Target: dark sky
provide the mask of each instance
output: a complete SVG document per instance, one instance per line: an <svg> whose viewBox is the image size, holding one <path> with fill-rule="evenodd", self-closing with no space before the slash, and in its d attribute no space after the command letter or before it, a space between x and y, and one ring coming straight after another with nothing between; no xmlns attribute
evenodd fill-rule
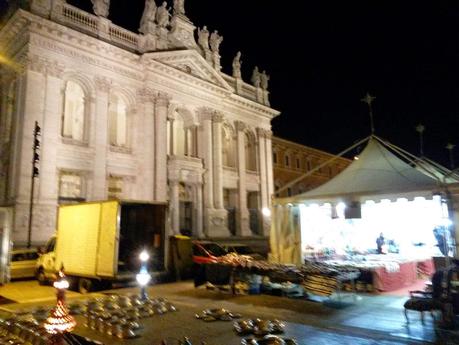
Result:
<svg viewBox="0 0 459 345"><path fill-rule="evenodd" d="M414 153L419 153L418 135L414 127L420 123L425 124L424 143L427 156L449 166L447 143L457 144L455 162L459 162L459 1L367 0L363 1L321 0L312 1L228 0L185 0L186 14L199 28L206 24L210 30L217 29L224 38L221 48L223 71L231 73L231 60L239 49L243 54L243 78L249 81L253 67L257 65L271 75L270 89L272 106L283 113L272 122L275 135L317 148L337 153L370 133L368 107L360 101L367 91L376 97L374 104L376 134ZM115 23L132 30L137 30L144 4L143 0L112 0L110 19ZM84 8L91 9L89 0L68 0Z"/></svg>

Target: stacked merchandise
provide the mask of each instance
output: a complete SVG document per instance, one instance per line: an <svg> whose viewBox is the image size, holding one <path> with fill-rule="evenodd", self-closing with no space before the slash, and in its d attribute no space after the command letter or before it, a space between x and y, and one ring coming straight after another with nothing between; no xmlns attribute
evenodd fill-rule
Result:
<svg viewBox="0 0 459 345"><path fill-rule="evenodd" d="M346 266L337 267L324 263L311 262L307 261L300 267L289 265L270 263L266 261L253 260L251 257L232 253L219 258L218 265L226 265L231 267L238 273L242 275L246 274L249 280L255 275L262 276L266 278L263 286L265 291L281 291L281 295L298 295L298 286L301 285L306 292L313 294L324 296L328 296L337 290L342 282L355 279L359 275L359 271L356 267Z"/></svg>

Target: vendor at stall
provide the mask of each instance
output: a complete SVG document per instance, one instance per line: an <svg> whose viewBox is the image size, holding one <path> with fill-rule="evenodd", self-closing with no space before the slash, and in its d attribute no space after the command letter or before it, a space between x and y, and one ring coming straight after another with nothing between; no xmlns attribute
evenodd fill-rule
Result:
<svg viewBox="0 0 459 345"><path fill-rule="evenodd" d="M383 233L380 233L379 237L376 239L377 249L377 253L380 254L387 254L387 249L384 236Z"/></svg>

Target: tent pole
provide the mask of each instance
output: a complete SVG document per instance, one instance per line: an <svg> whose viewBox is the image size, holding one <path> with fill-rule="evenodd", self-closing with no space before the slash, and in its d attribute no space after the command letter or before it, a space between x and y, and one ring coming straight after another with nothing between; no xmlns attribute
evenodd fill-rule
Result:
<svg viewBox="0 0 459 345"><path fill-rule="evenodd" d="M294 185L310 175L314 173L323 167L327 165L340 157L359 145L369 140L372 136L369 136L359 141L351 146L345 150L339 153L330 159L319 165L313 169L288 183L274 192L274 196L278 195L280 193L290 187Z"/></svg>
<svg viewBox="0 0 459 345"><path fill-rule="evenodd" d="M416 162L422 161L428 164L433 165L423 160L423 159L416 156L389 142L387 142L380 138L376 136L373 136L384 145L390 148L395 151L409 162L414 164L425 171L425 172L439 183L442 184L442 182L438 176L437 176L431 171L418 163ZM440 169L436 169L438 173Z"/></svg>

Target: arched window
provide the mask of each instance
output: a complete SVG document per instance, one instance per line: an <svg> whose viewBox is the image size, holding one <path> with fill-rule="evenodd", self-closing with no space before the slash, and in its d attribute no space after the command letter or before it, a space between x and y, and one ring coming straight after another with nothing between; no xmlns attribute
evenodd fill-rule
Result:
<svg viewBox="0 0 459 345"><path fill-rule="evenodd" d="M77 83L72 81L68 81L65 88L63 121L62 126L62 136L79 141L84 141L85 123L85 95L82 87Z"/></svg>
<svg viewBox="0 0 459 345"><path fill-rule="evenodd" d="M256 144L254 138L246 132L245 137L245 152L246 166L246 170L253 171L257 171L257 163Z"/></svg>
<svg viewBox="0 0 459 345"><path fill-rule="evenodd" d="M230 128L223 128L222 131L222 141L223 165L229 167L235 167L236 165L235 152L235 141L233 135L233 134Z"/></svg>
<svg viewBox="0 0 459 345"><path fill-rule="evenodd" d="M114 93L110 95L109 102L109 139L110 145L122 147L128 146L127 137L128 126L127 119L127 103L122 97Z"/></svg>

